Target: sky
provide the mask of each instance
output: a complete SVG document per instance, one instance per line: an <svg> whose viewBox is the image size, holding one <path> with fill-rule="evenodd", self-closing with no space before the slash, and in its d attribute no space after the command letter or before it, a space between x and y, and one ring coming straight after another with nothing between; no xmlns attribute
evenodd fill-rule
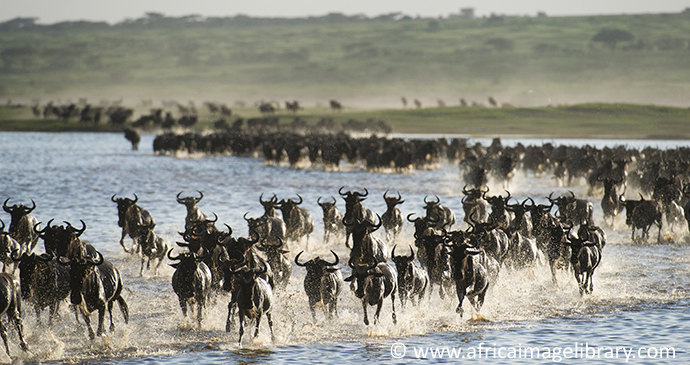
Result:
<svg viewBox="0 0 690 365"><path fill-rule="evenodd" d="M320 16L332 12L337 12L349 15L362 14L373 16L395 12L401 12L406 15L428 17L448 16L459 12L459 8L473 8L478 16L489 15L493 13L501 15L536 15L539 11L551 16L616 14L663 13L678 13L690 6L690 0L603 0L472 0L454 1L446 0L408 1L404 2L391 0L347 0L343 1L321 0L197 0L191 1L157 0L0 0L0 22L19 17L37 17L40 24L50 24L63 21L87 20L92 21L105 21L112 24L128 19L142 18L146 12L155 12L174 17L187 15L216 16L221 17L241 14L258 17L291 17Z"/></svg>

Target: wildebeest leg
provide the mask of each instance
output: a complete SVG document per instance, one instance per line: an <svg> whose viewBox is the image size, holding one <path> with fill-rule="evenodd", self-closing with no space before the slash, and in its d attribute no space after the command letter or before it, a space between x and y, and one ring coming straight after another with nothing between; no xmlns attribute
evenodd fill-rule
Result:
<svg viewBox="0 0 690 365"><path fill-rule="evenodd" d="M187 318L187 300L182 298L180 298L179 301L180 306L182 311L183 317Z"/></svg>
<svg viewBox="0 0 690 365"><path fill-rule="evenodd" d="M86 312L87 311L83 308L80 308L89 333L89 337L93 340L95 338L95 334L92 328L90 320L90 314ZM99 315L100 317L100 312Z"/></svg>
<svg viewBox="0 0 690 365"><path fill-rule="evenodd" d="M375 311L374 318L374 324L377 324L379 320L380 314L381 308L382 310L383 300L380 300L377 304L376 313Z"/></svg>
<svg viewBox="0 0 690 365"><path fill-rule="evenodd" d="M7 334L7 330L1 320L0 323L0 335L2 338L3 339L7 355L11 357L10 352L8 344Z"/></svg>
<svg viewBox="0 0 690 365"><path fill-rule="evenodd" d="M127 249L124 243L124 239L127 234L127 233L124 227L122 230L121 238L120 239L120 243L126 253L130 253L130 250Z"/></svg>
<svg viewBox="0 0 690 365"><path fill-rule="evenodd" d="M108 301L107 308L109 313L110 325L110 330L112 333L115 329L112 312L113 304L114 304L112 300L109 303Z"/></svg>
<svg viewBox="0 0 690 365"><path fill-rule="evenodd" d="M118 302L118 305L123 315L126 324L128 324L129 318L129 313L128 306L124 299L119 295L113 299Z"/></svg>
<svg viewBox="0 0 690 365"><path fill-rule="evenodd" d="M392 315L393 323L396 324L397 324L397 320L395 310L395 291L393 291L391 292L392 308ZM378 313L377 316L378 318Z"/></svg>
<svg viewBox="0 0 690 365"><path fill-rule="evenodd" d="M364 323L367 325L369 325L369 322L367 310L367 305L366 301L362 300L362 305L364 313Z"/></svg>
<svg viewBox="0 0 690 365"><path fill-rule="evenodd" d="M141 259L140 276L141 277L143 276L143 272L145 259L145 256L142 256ZM147 269L149 268L148 266L150 265L147 265Z"/></svg>
<svg viewBox="0 0 690 365"><path fill-rule="evenodd" d="M204 302L203 298L202 300L197 300L197 317L198 329L201 329L201 325L203 314Z"/></svg>
<svg viewBox="0 0 690 365"><path fill-rule="evenodd" d="M105 332L104 326L105 314L105 305L104 305L100 308L98 308L98 318L99 322L98 324L97 335L100 336ZM112 315L111 318L112 320Z"/></svg>
<svg viewBox="0 0 690 365"><path fill-rule="evenodd" d="M8 317L14 322L18 335L20 341L20 345L23 351L25 351L25 352L29 350L28 346L24 338L22 318L21 319L20 313L15 310L12 314L8 313Z"/></svg>
<svg viewBox="0 0 690 365"><path fill-rule="evenodd" d="M266 315L269 326L269 327L271 334L272 341L275 342L275 338L273 330L273 324L272 317L270 312L267 312Z"/></svg>
<svg viewBox="0 0 690 365"><path fill-rule="evenodd" d="M459 302L458 306L456 309L456 313L460 314L461 317L463 313L463 311L462 306L465 295L466 289L465 284L460 281L456 281L456 291Z"/></svg>
<svg viewBox="0 0 690 365"><path fill-rule="evenodd" d="M256 325L255 329L254 338L255 338L258 336L260 328L261 316L261 314L260 311L257 315L256 321Z"/></svg>
<svg viewBox="0 0 690 365"><path fill-rule="evenodd" d="M230 332L232 329L234 322L233 323L232 319L234 316L235 303L232 299L228 304L228 315L226 321L226 332Z"/></svg>
<svg viewBox="0 0 690 365"><path fill-rule="evenodd" d="M239 323L240 327L239 332L239 338L238 343L241 344L242 337L244 333L244 313L241 309L240 311L239 314Z"/></svg>

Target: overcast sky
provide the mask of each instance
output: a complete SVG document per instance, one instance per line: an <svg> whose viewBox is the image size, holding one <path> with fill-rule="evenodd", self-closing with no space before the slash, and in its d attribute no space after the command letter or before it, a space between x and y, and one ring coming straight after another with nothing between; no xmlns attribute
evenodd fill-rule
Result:
<svg viewBox="0 0 690 365"><path fill-rule="evenodd" d="M467 7L475 8L476 15L488 15L492 13L511 15L535 15L539 12L546 12L549 16L568 15L624 14L672 12L677 13L690 6L690 0L579 0L465 0L461 1L437 0L406 2L387 0L347 0L343 1L321 0L202 0L186 1L164 0L121 0L115 1L93 0L0 0L0 22L19 17L37 17L39 23L48 24L63 21L85 20L94 21L105 21L112 24L128 19L140 18L147 12L156 12L171 16L178 16L196 14L203 16L233 16L239 14L261 17L299 17L313 15L319 16L332 12L340 12L348 15L361 14L372 16L399 11L412 16L447 16L453 13L458 13L460 8Z"/></svg>

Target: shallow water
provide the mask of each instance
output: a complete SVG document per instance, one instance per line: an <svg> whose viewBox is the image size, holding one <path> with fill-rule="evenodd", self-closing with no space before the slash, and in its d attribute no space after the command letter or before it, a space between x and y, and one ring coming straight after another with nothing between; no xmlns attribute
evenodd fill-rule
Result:
<svg viewBox="0 0 690 365"><path fill-rule="evenodd" d="M66 220L78 227L81 219L88 225L82 238L90 242L121 270L127 290L124 296L130 307L131 321L125 326L119 311L114 309L116 331L101 339L90 341L83 325L77 325L66 304L62 306L60 319L50 328L38 326L32 308L24 309L25 332L32 353L22 355L14 335L10 336L12 354L22 361L112 363L166 363L254 362L309 363L411 362L427 347L462 349L466 360L481 346L484 355L472 361L498 363L576 362L687 363L690 338L690 319L686 309L690 301L690 246L686 245L687 228L665 233L669 244L633 244L621 216L613 229L606 228L609 240L594 278L594 293L581 299L574 279L562 272L558 286L552 285L548 269L541 267L519 271L503 270L479 315L466 306L463 318L456 315L457 298L441 300L436 293L417 307L402 308L397 302L398 324L392 324L390 299L385 301L379 325L364 326L361 305L347 288L340 294L339 317L328 322L320 312L313 322L302 287L305 270L294 266L288 290L276 296L273 310L275 338L273 342L264 320L259 337L237 344L237 332L225 333L228 296L217 296L205 313L201 331L192 320L184 320L169 282L174 270L164 263L158 273L147 271L139 278L139 260L121 251L116 206L109 197L138 195L140 205L149 211L157 223L156 230L171 248L180 237L176 232L183 229L186 210L174 200L177 193L194 194L200 189L206 195L199 205L203 213L219 215L218 227L227 222L238 236L248 234L243 214L255 217L264 212L258 202L260 193L288 198L301 194L317 225L305 256L326 255L331 248L344 258L348 254L341 241L324 246L321 211L316 202L319 197L337 196L338 188L368 188L370 194L363 204L381 215L386 208L381 196L385 190L399 191L407 202L400 207L404 214L422 214L423 197L435 194L461 218L462 182L456 166L448 164L437 169L400 174L378 174L363 172L359 166L344 166L341 172L266 166L262 159L224 156L196 158L153 156L151 146L153 135L144 135L140 151L133 151L121 134L64 133L0 133L0 199L12 198L9 204L36 202L35 216L44 223L54 218L57 225ZM579 197L586 192L585 186L556 187L554 180L518 174L511 187L512 195L521 200L530 195L539 203L552 191L558 194L572 189ZM503 143L540 144L544 142L575 144L674 147L685 143L680 141L618 141L503 139ZM550 358L519 358L522 347L549 349ZM412 244L412 226L405 226L400 245ZM602 222L598 197L592 197L596 222ZM675 358L661 358L660 348L675 348ZM619 348L619 358L605 358L608 348ZM598 358L591 358L591 347L603 347ZM290 258L304 248L304 242L291 248ZM633 348L635 357L626 358L622 348ZM429 363L449 360L447 351L442 359L426 359ZM577 358L565 359L565 351L567 347ZM656 349L658 357L641 359L638 355L653 355ZM400 360L391 355L400 355L403 344L406 352ZM344 209L342 199L338 198L338 207ZM488 139L475 140L488 146ZM1 351L1 361L10 361ZM1 218L9 225L9 214ZM497 185L491 191L503 191Z"/></svg>

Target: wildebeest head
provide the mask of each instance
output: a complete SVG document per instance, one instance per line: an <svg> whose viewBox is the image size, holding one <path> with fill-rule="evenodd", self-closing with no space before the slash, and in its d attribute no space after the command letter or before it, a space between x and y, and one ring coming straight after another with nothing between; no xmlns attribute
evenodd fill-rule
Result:
<svg viewBox="0 0 690 365"><path fill-rule="evenodd" d="M397 205L404 203L399 192L397 193L398 197L392 196L387 196L387 191L383 193L383 197L388 209L391 210Z"/></svg>
<svg viewBox="0 0 690 365"><path fill-rule="evenodd" d="M240 285L245 285L249 286L254 284L259 276L266 274L267 270L267 266L262 263L259 267L251 268L245 260L243 263L238 264L238 268L232 270L232 274L237 278Z"/></svg>
<svg viewBox="0 0 690 365"><path fill-rule="evenodd" d="M260 204L264 207L264 211L265 211L264 215L268 215L272 216L275 215L275 209L278 202L277 196L274 193L273 196L270 200L263 200L263 193L262 193L259 198Z"/></svg>
<svg viewBox="0 0 690 365"><path fill-rule="evenodd" d="M507 203L511 198L512 196L510 192L506 190L507 195L505 198L501 195L489 197L486 197L484 194L484 199L491 205L492 209L492 211L496 209L500 210L504 209Z"/></svg>
<svg viewBox="0 0 690 365"><path fill-rule="evenodd" d="M44 241L44 247L46 252L53 253L58 257L63 256L67 256L70 245L74 240L78 240L80 236L84 233L86 226L85 222L81 219L82 228L78 229L72 226L70 222L65 222L66 226L51 225L53 220L52 218L42 230L37 229L40 224L40 222L35 225L34 229L37 233Z"/></svg>
<svg viewBox="0 0 690 365"><path fill-rule="evenodd" d="M282 212L284 217L289 217L292 213L303 201L302 197L298 194L297 194L299 201L292 199L282 199L277 203L276 207L278 207L281 211Z"/></svg>
<svg viewBox="0 0 690 365"><path fill-rule="evenodd" d="M438 209L440 205L440 198L436 195L435 194L436 201L427 200L427 198L425 195L424 201L425 205L423 207L426 211L426 215L429 216L436 214L439 214L439 209Z"/></svg>
<svg viewBox="0 0 690 365"><path fill-rule="evenodd" d="M363 194L357 191L353 192L349 191L343 193L344 186L339 189L339 193L345 201L346 205L346 210L345 217L348 221L353 219L352 215L353 215L357 205L361 206L361 202L366 199L366 197L368 194L368 190L364 187L365 193Z"/></svg>
<svg viewBox="0 0 690 365"><path fill-rule="evenodd" d="M433 233L433 229L439 221L439 217L437 216L418 217L414 219L410 219L415 213L411 213L407 215L407 220L415 225L415 229L414 238L417 240L421 239L424 236Z"/></svg>
<svg viewBox="0 0 690 365"><path fill-rule="evenodd" d="M84 280L93 268L95 266L101 265L104 261L102 254L96 250L96 257L87 256L68 258L63 256L59 258L58 262L61 264L70 266L69 272L70 278L70 297L72 305L79 305L82 301L82 291Z"/></svg>
<svg viewBox="0 0 690 365"><path fill-rule="evenodd" d="M467 199L472 200L476 200L482 198L489 190L488 186L485 191L478 187L469 189L468 191L467 186L468 185L465 185L462 191L465 196L462 199L463 204Z"/></svg>
<svg viewBox="0 0 690 365"><path fill-rule="evenodd" d="M412 270L412 262L415 258L415 254L413 249L411 245L409 247L410 251L410 255L406 256L396 256L395 252L397 245L394 246L391 252L391 258L395 265L400 277L412 276L410 275L412 274L407 272Z"/></svg>
<svg viewBox="0 0 690 365"><path fill-rule="evenodd" d="M294 261L296 265L300 266L305 267L307 271L307 275L312 275L315 277L321 277L327 272L334 272L340 269L334 267L339 264L339 257L335 252L331 250L331 252L336 260L331 263L327 261L322 259L318 256L310 260L303 263L299 263L299 258L304 251L302 251L296 256Z"/></svg>
<svg viewBox="0 0 690 365"><path fill-rule="evenodd" d="M317 201L317 204L322 208L324 217L333 217L335 214L337 200L333 197L330 198L332 198L332 202L327 201L321 202L321 197L319 197Z"/></svg>
<svg viewBox="0 0 690 365"><path fill-rule="evenodd" d="M125 225L127 211L138 202L138 198L136 194L134 194L135 199L134 200L127 198L119 198L115 199L116 193L110 199L117 204L118 214L118 227L124 227Z"/></svg>
<svg viewBox="0 0 690 365"><path fill-rule="evenodd" d="M367 235L379 229L382 225L381 217L377 213L378 224L369 222L368 220L359 220L349 221L344 217L342 223L347 227L352 228L353 240L355 242L360 242Z"/></svg>
<svg viewBox="0 0 690 365"><path fill-rule="evenodd" d="M626 212L626 224L631 226L632 222L633 212L637 206L638 206L643 202L645 201L644 197L640 194L640 200L628 200L621 194L619 197L619 202L625 206Z"/></svg>
<svg viewBox="0 0 690 365"><path fill-rule="evenodd" d="M178 203L186 206L188 210L191 209L202 200L203 196L203 192L199 191L198 192L200 196L198 198L190 196L190 197L181 198L180 196L182 192L178 193L176 197L176 199Z"/></svg>
<svg viewBox="0 0 690 365"><path fill-rule="evenodd" d="M12 221L19 220L22 216L30 214L36 207L36 204L32 198L32 208L22 204L19 205L15 204L11 206L6 205L11 198L7 198L3 205L3 209L12 216Z"/></svg>
<svg viewBox="0 0 690 365"><path fill-rule="evenodd" d="M355 281L355 296L358 298L364 298L368 284L370 285L366 279L370 276L376 278L380 278L384 275L377 267L377 262L370 256L371 263L358 264L354 264L352 257L348 263L348 264L352 270L352 274L343 280L347 282Z"/></svg>

